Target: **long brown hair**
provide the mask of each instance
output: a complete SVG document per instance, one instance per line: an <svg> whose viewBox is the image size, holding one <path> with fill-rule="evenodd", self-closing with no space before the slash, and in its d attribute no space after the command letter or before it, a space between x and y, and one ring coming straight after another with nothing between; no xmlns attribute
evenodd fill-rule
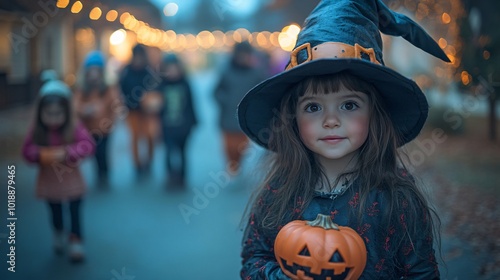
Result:
<svg viewBox="0 0 500 280"><path fill-rule="evenodd" d="M420 190L412 176L408 176L398 148L401 138L395 129L385 108L385 104L374 86L355 76L346 72L331 75L316 76L305 79L290 89L290 94L283 97L279 110L279 117L274 117L270 124L271 130L268 146L271 151L267 155L268 162L265 166L269 168L263 181L252 197L249 207L262 228L266 230L275 230L293 218L298 218L307 207L314 195L314 185L328 183L323 167L310 150L301 142L295 116L298 99L306 93L323 94L338 92L341 87L354 91L362 92L368 95L370 102L370 119L368 137L359 150L355 167L341 174L332 185L336 186L340 180L350 179L359 185L359 208L357 220L361 225L369 192L375 189L386 191L390 205L387 205L384 224L389 225L395 212L406 206L408 233L413 236L423 229L438 235L432 213L439 223L436 213L429 205L422 190ZM417 228L416 220L423 216L430 218L427 229ZM302 209L291 218L292 209ZM273 194L271 203L269 196L270 187Z"/></svg>
<svg viewBox="0 0 500 280"><path fill-rule="evenodd" d="M41 114L44 107L51 104L55 103L59 105L63 108L66 118L65 122L63 124L57 131L61 134L63 138L64 144L68 144L73 142L74 130L75 126L73 113L71 107L71 103L69 99L58 95L47 95L40 98L36 107L34 127L33 136L34 143L35 143L41 146L49 146L49 130L47 126L42 122Z"/></svg>

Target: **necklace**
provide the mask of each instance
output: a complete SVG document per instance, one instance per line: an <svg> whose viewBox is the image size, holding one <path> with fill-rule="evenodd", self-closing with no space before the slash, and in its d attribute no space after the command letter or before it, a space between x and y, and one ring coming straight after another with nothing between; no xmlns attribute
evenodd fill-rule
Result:
<svg viewBox="0 0 500 280"><path fill-rule="evenodd" d="M320 191L317 192L321 195L319 196L327 197L331 199L333 204L333 200L334 200L339 196L343 195L347 190L350 186L350 181L346 178L345 178L343 183L342 183L340 188L335 188L332 190L328 192L324 192Z"/></svg>
<svg viewBox="0 0 500 280"><path fill-rule="evenodd" d="M334 200L339 196L343 195L349 187L350 186L349 181L347 178L345 178L343 184L342 182L341 188L338 189L336 188L330 192L330 196L329 194L330 199Z"/></svg>

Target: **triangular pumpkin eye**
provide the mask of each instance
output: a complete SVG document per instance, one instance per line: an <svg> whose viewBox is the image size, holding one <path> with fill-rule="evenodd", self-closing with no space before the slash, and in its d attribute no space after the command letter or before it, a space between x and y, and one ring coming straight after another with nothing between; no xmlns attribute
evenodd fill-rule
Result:
<svg viewBox="0 0 500 280"><path fill-rule="evenodd" d="M335 263L343 263L344 261L343 257L341 255L338 251L335 251L332 256L330 260L330 262Z"/></svg>
<svg viewBox="0 0 500 280"><path fill-rule="evenodd" d="M306 244L303 249L300 251L299 255L306 256L310 256L310 253Z"/></svg>

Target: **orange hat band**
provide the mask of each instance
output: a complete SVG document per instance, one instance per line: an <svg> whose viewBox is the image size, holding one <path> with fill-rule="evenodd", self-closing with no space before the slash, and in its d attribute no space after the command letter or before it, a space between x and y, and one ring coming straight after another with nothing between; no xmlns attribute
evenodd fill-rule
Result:
<svg viewBox="0 0 500 280"><path fill-rule="evenodd" d="M357 43L353 46L348 44L337 42L326 42L316 46L312 48L311 47L310 43L306 43L297 47L291 52L290 57L290 62L285 70L288 70L294 67L299 65L297 59L297 55L303 50L307 52L307 59L299 64L301 64L312 60L328 58L355 58L362 59L362 55L363 53L367 55L372 63L381 64L376 58L374 48L365 48L358 44Z"/></svg>

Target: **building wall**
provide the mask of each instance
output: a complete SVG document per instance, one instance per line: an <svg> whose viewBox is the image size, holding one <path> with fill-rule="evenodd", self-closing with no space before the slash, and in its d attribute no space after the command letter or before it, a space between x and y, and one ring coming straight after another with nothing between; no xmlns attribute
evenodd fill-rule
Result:
<svg viewBox="0 0 500 280"><path fill-rule="evenodd" d="M50 20L36 22L35 16L16 13L3 12L0 21L0 38L9 38L5 40L0 40L0 110L31 103L36 97L40 84L39 75L45 69L54 69L63 80L74 81L75 66L74 53L74 35L73 24L71 16L61 14L48 18Z"/></svg>

